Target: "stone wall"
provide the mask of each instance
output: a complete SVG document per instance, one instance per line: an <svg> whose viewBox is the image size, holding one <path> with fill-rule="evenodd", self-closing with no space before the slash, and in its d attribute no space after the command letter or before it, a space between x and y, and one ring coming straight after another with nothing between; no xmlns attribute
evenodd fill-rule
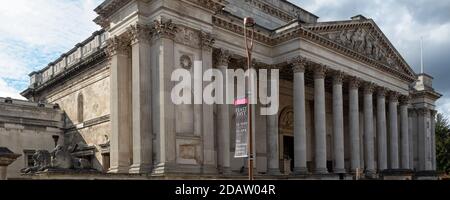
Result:
<svg viewBox="0 0 450 200"><path fill-rule="evenodd" d="M8 172L7 174L10 179L20 177L20 169L25 168L27 164L28 155L32 155L32 152L36 150L51 150L56 146L53 137L58 135L59 139L58 143L62 144L64 141L62 127L63 129L63 112L54 105L33 103L25 101L2 98L0 98L0 146L6 147L14 152L22 155L12 165L8 167Z"/></svg>

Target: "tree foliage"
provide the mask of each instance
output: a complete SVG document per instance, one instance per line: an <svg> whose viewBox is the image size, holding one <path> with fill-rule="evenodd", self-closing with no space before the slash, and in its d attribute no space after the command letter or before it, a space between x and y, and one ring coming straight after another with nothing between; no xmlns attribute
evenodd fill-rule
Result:
<svg viewBox="0 0 450 200"><path fill-rule="evenodd" d="M438 170L443 172L450 173L450 127L448 119L442 114L440 112L437 116L436 121L436 133L435 131L436 137L436 154L437 166Z"/></svg>

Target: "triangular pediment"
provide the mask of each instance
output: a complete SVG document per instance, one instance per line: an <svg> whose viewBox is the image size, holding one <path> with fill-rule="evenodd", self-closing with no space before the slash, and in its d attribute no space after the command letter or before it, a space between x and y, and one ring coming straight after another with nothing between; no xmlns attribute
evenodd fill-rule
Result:
<svg viewBox="0 0 450 200"><path fill-rule="evenodd" d="M313 24L305 27L329 40L342 46L392 69L402 73L406 76L413 78L416 76L414 72L376 24L372 19L365 19L363 20L340 21L336 22L326 22Z"/></svg>

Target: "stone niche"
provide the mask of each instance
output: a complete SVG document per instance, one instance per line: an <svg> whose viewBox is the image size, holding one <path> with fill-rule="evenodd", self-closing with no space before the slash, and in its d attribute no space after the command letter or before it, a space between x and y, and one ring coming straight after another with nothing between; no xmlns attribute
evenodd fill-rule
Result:
<svg viewBox="0 0 450 200"><path fill-rule="evenodd" d="M202 155L200 143L200 139L192 139L186 138L184 139L177 139L176 145L177 159L177 163L179 164L196 165L201 164L201 155Z"/></svg>

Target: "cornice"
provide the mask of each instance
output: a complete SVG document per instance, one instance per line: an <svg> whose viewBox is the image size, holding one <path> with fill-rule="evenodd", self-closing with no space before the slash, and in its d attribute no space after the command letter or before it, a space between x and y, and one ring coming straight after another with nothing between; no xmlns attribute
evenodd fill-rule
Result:
<svg viewBox="0 0 450 200"><path fill-rule="evenodd" d="M308 40L325 47L338 52L342 54L358 61L364 63L377 69L391 74L400 79L411 83L417 80L415 74L408 74L392 67L388 66L373 59L337 43L313 31L313 30L318 29L326 29L326 27L315 27L311 30L298 26L276 34L266 34L259 32L255 32L255 40L266 45L271 46L275 46L280 44L291 40L297 38L302 38ZM235 23L221 17L213 16L213 22L214 26L224 29L243 36L244 32L243 28L241 24ZM349 25L361 25L361 22ZM333 25L329 25L330 27Z"/></svg>

